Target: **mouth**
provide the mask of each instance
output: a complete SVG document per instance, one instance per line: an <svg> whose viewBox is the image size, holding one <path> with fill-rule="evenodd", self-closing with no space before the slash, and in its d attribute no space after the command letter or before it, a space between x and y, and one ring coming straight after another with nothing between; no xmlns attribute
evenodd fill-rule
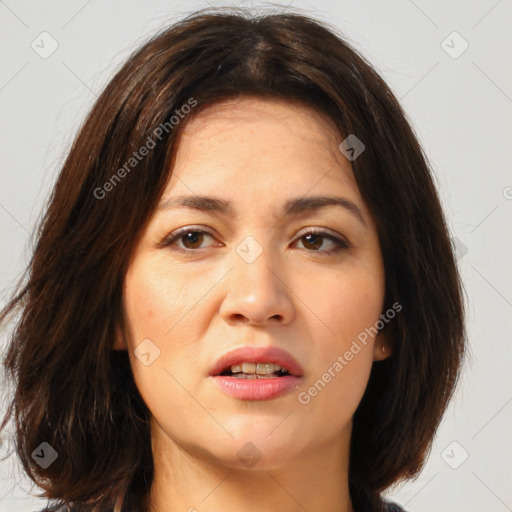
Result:
<svg viewBox="0 0 512 512"><path fill-rule="evenodd" d="M263 379L278 378L290 375L287 369L273 363L255 363L245 362L241 364L232 365L221 372L218 376L229 376L240 379Z"/></svg>
<svg viewBox="0 0 512 512"><path fill-rule="evenodd" d="M223 393L235 399L253 401L268 401L284 395L297 388L303 380L303 369L291 354L276 347L252 347L248 346L237 349L221 357L214 365L210 372L213 381Z"/></svg>
<svg viewBox="0 0 512 512"><path fill-rule="evenodd" d="M295 358L285 350L275 347L266 347L246 346L234 350L220 357L210 370L209 376L230 376L241 379L280 378L289 375L300 377L305 373L302 368Z"/></svg>

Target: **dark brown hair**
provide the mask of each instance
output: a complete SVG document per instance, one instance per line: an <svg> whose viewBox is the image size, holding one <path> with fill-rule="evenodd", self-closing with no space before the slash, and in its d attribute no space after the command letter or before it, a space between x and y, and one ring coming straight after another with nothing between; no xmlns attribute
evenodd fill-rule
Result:
<svg viewBox="0 0 512 512"><path fill-rule="evenodd" d="M252 14L242 9L197 11L153 37L130 57L102 92L81 128L66 159L39 226L34 252L15 294L0 315L1 322L16 311L20 311L3 363L15 388L2 428L14 416L17 453L25 470L49 499L68 503L105 506L107 511L127 491L139 496L150 486L153 473L148 411L134 383L127 352L111 350L117 326L124 328L122 285L133 248L159 200L169 178L176 150L176 136L191 117L215 102L243 96L294 100L326 114L338 127L341 141L352 133L365 144L365 151L351 164L360 192L376 222L385 266L386 289L384 311L397 301L404 309L385 328L394 354L373 366L366 392L355 414L351 442L349 484L355 508L380 510L380 492L396 482L416 476L423 466L436 431L457 382L465 350L463 291L447 226L428 163L406 115L388 86L359 53L333 28L298 13L282 12ZM59 453L55 462L43 470L30 455L44 441ZM149 139L156 143L142 159L130 160L140 147L150 147ZM186 104L195 106L187 116Z"/></svg>

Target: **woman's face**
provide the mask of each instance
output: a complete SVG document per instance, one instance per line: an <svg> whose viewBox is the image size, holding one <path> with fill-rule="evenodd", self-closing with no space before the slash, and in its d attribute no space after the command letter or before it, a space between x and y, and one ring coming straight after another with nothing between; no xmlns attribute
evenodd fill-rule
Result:
<svg viewBox="0 0 512 512"><path fill-rule="evenodd" d="M246 98L209 107L188 122L181 135L173 173L162 197L161 207L153 214L135 250L124 281L124 306L129 338L117 337L115 349L128 349L135 382L151 413L151 436L160 453L187 453L218 464L241 469L257 462L258 469L284 467L313 454L332 456L350 440L351 419L363 395L374 360L383 359L381 332L376 338L367 334L365 343L356 340L380 319L385 287L383 262L375 225L359 194L348 160L339 151L340 138L331 122L307 107L281 101ZM288 384L277 384L279 394L268 394L270 379L223 377L209 375L220 357L240 347L275 347L289 353L301 367L296 377L271 377ZM180 196L208 196L230 204L229 210L171 206L169 201ZM319 196L344 197L345 206L333 205L309 209L295 208L284 215L284 206L291 201ZM227 391L220 382L242 386L238 394ZM185 230L171 240L171 235L185 226ZM250 365L242 368L250 372L256 369Z"/></svg>

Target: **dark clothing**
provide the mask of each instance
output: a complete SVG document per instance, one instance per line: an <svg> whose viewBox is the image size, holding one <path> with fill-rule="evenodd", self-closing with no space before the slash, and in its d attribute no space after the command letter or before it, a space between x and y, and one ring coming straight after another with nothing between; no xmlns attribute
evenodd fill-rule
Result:
<svg viewBox="0 0 512 512"><path fill-rule="evenodd" d="M398 505L390 502L385 504L388 506L386 512L406 512L405 510Z"/></svg>
<svg viewBox="0 0 512 512"><path fill-rule="evenodd" d="M131 494L128 494L124 502L122 507L121 512L141 512L140 507L134 502ZM385 502L385 512L407 512L397 504L390 502ZM69 512L86 512L86 508L82 505L72 504L69 507ZM47 508L39 512L68 512L68 508L65 506L57 508ZM356 512L372 512L370 511L356 510ZM108 512L114 512L109 510Z"/></svg>

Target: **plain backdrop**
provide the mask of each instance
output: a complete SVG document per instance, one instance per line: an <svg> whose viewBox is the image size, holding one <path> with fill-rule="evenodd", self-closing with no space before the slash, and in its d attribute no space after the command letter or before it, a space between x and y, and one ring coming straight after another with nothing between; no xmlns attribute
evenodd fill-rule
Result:
<svg viewBox="0 0 512 512"><path fill-rule="evenodd" d="M512 456L511 316L512 311L511 224L512 192L511 158L512 54L512 0L449 1L417 0L370 1L325 0L314 2L281 2L337 26L347 38L374 65L402 103L432 165L455 244L467 294L470 355L458 389L436 437L428 462L420 476L389 493L389 497L414 512L504 512L512 510ZM197 8L207 7L207 2L63 0L58 1L0 0L0 104L1 108L0 211L0 306L4 304L31 252L30 236L79 125L103 87L130 53L157 30ZM30 512L42 509L47 501L34 496L40 491L23 474L15 456L0 464L0 508L2 512ZM268 3L246 1L229 4L260 9ZM9 439L4 436L2 450L8 449ZM8 334L2 332L0 340L4 347Z"/></svg>

